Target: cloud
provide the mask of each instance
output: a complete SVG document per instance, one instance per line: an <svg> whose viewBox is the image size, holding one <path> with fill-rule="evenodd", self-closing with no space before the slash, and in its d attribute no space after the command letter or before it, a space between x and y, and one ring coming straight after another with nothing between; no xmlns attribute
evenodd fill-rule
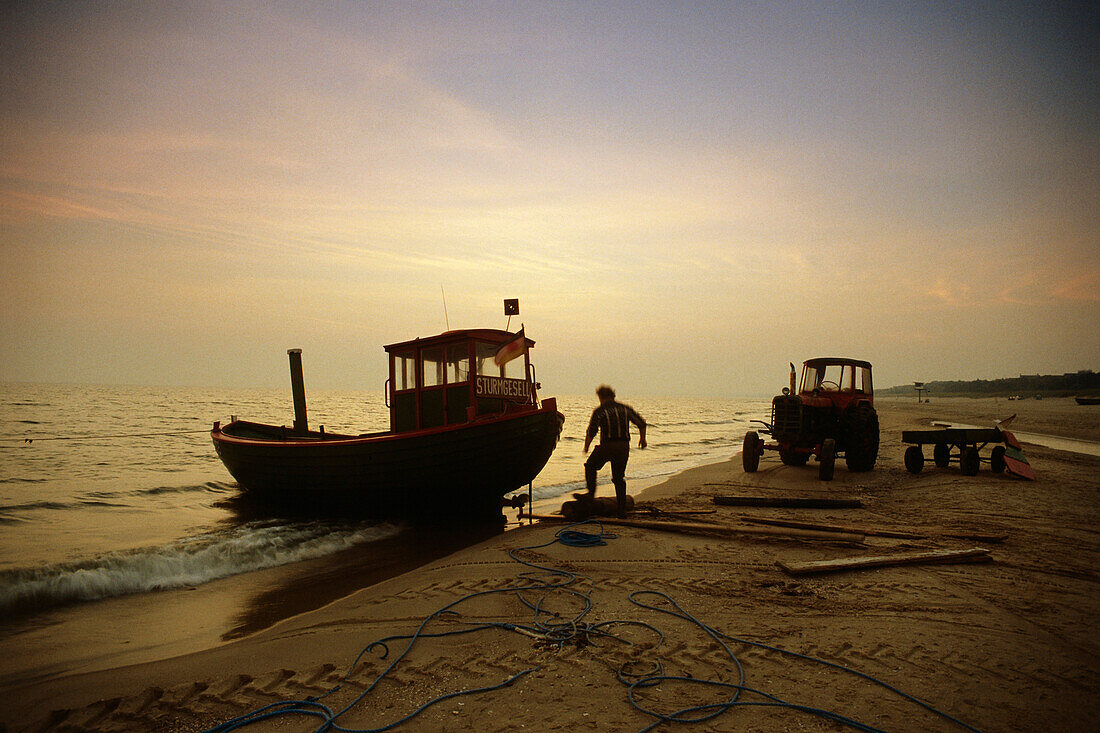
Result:
<svg viewBox="0 0 1100 733"><path fill-rule="evenodd" d="M1100 269L1093 269L1092 271L1076 276L1072 276L1063 281L1054 288L1053 293L1056 298L1071 301L1090 303L1100 302Z"/></svg>

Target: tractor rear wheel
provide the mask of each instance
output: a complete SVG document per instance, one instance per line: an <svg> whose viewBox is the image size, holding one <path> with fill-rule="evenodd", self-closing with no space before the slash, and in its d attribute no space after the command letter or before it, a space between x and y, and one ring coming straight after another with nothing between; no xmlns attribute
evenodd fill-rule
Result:
<svg viewBox="0 0 1100 733"><path fill-rule="evenodd" d="M869 405L862 405L852 410L847 417L845 433L845 458L848 469L854 472L864 472L872 469L876 462L879 449L879 423L876 411Z"/></svg>
<svg viewBox="0 0 1100 733"><path fill-rule="evenodd" d="M834 475L835 467L836 448L834 439L830 438L825 440L822 444L819 456L819 479L823 481L831 481Z"/></svg>
<svg viewBox="0 0 1100 733"><path fill-rule="evenodd" d="M760 439L755 431L750 431L745 434L742 453L743 465L744 471L750 473L756 472L758 468L761 451L762 440Z"/></svg>

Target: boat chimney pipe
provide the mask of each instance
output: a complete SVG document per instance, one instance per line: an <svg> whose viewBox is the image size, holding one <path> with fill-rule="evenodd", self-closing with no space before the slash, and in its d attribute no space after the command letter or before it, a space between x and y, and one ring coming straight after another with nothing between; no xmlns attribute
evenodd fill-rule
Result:
<svg viewBox="0 0 1100 733"><path fill-rule="evenodd" d="M294 423L294 432L302 434L308 432L307 416L301 355L302 351L300 348L288 349L291 375L291 382L295 414Z"/></svg>

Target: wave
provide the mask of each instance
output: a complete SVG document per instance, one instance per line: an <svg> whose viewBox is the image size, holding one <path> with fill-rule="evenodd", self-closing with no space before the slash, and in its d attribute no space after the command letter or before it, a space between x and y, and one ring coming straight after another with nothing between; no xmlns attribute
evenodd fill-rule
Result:
<svg viewBox="0 0 1100 733"><path fill-rule="evenodd" d="M164 546L110 554L78 563L61 563L38 568L0 571L0 616L37 611L58 606L135 593L193 586L233 575L325 556L364 542L376 541L401 532L400 526L386 523L363 527L337 528L318 522L291 525L263 523L251 523L226 531L182 539Z"/></svg>
<svg viewBox="0 0 1100 733"><path fill-rule="evenodd" d="M223 493L229 489L228 485L215 482L206 482L201 484L178 485L172 486L159 486L147 488L133 489L120 491L92 492L87 495L99 498L105 498L150 496L185 493L205 493L210 492Z"/></svg>
<svg viewBox="0 0 1100 733"><path fill-rule="evenodd" d="M173 486L163 486L115 491L95 491L77 496L69 501L58 501L44 500L4 505L0 505L0 513L7 512L42 510L66 510L89 506L130 507L134 504L116 501L130 497L136 498L169 494L204 493L226 493L234 490L230 486L216 482L207 482L202 484Z"/></svg>
<svg viewBox="0 0 1100 733"><path fill-rule="evenodd" d="M726 426L738 422L732 418L747 414L742 412L736 412L724 417L712 419L687 420L664 422L650 422L647 426L667 430L667 429L698 426Z"/></svg>
<svg viewBox="0 0 1100 733"><path fill-rule="evenodd" d="M101 499L82 499L75 503L79 506L104 507L123 508L129 506L126 504L105 501Z"/></svg>
<svg viewBox="0 0 1100 733"><path fill-rule="evenodd" d="M685 441L672 441L656 443L651 443L650 448L659 450L664 449L676 449L686 447L699 447L704 448L710 446L735 445L740 439L733 436L722 435Z"/></svg>
<svg viewBox="0 0 1100 733"><path fill-rule="evenodd" d="M539 486L533 489L533 500L539 500L548 499L558 497L573 492L585 490L586 486L583 479L548 485Z"/></svg>
<svg viewBox="0 0 1100 733"><path fill-rule="evenodd" d="M28 510L43 509L58 510L71 508L78 504L67 502L59 502L42 500L22 503L18 504L0 505L0 512L24 511Z"/></svg>

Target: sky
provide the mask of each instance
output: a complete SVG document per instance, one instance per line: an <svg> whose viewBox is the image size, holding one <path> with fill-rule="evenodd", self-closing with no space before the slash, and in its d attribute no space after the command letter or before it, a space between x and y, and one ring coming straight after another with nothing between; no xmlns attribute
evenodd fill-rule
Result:
<svg viewBox="0 0 1100 733"><path fill-rule="evenodd" d="M0 381L278 388L289 384L286 348L302 347L307 389L381 389L387 373L382 345L455 328L507 326L502 299L519 297L523 322L544 394L582 394L607 381L623 396L768 396L787 383L788 363L825 355L871 360L877 386L1100 369L1100 59L1096 10L1068 3L219 2L215 3L61 2L0 5Z"/></svg>

